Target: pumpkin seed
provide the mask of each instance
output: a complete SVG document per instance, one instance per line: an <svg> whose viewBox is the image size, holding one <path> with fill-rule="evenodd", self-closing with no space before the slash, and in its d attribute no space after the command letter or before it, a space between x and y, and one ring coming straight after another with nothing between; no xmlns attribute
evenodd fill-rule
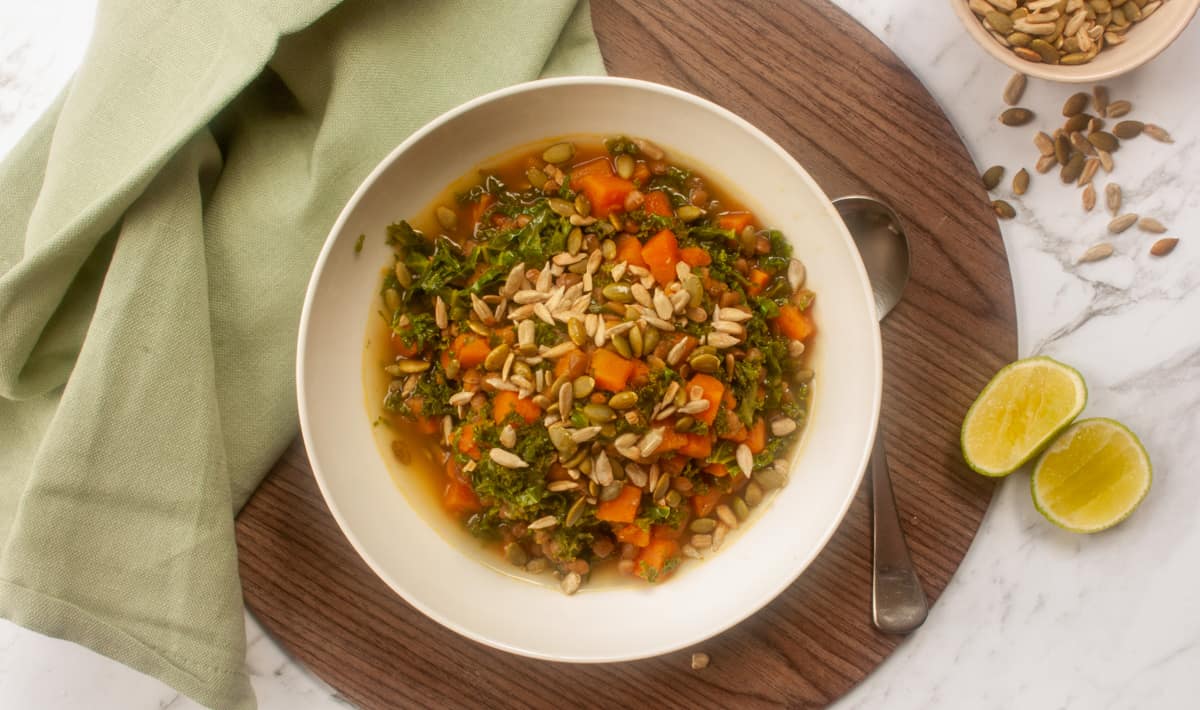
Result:
<svg viewBox="0 0 1200 710"><path fill-rule="evenodd" d="M629 330L626 337L629 343L632 357L636 359L641 359L643 352L643 337L641 328L636 326Z"/></svg>
<svg viewBox="0 0 1200 710"><path fill-rule="evenodd" d="M755 473L754 479L764 491L768 491L783 487L786 483L787 479L785 474L776 466L769 466Z"/></svg>
<svg viewBox="0 0 1200 710"><path fill-rule="evenodd" d="M982 176L982 181L986 190L990 191L995 189L999 184L1005 172L1005 167L998 165L994 165L985 170Z"/></svg>
<svg viewBox="0 0 1200 710"><path fill-rule="evenodd" d="M1132 103L1126 100L1119 100L1113 102L1108 105L1106 115L1110 118L1118 118L1127 115L1132 109Z"/></svg>
<svg viewBox="0 0 1200 710"><path fill-rule="evenodd" d="M570 202L560 198L550 198L547 203L551 210L557 214L564 217L570 217L576 215L574 207Z"/></svg>
<svg viewBox="0 0 1200 710"><path fill-rule="evenodd" d="M686 223L692 222L698 219L704 215L704 210L694 205L685 205L680 207L676 210L676 214L680 220Z"/></svg>
<svg viewBox="0 0 1200 710"><path fill-rule="evenodd" d="M752 481L747 484L744 494L745 503L750 507L755 507L760 504L763 498L763 491L761 486L756 481Z"/></svg>
<svg viewBox="0 0 1200 710"><path fill-rule="evenodd" d="M458 222L457 213L453 210L445 206L439 205L436 210L436 217L441 227L448 232L452 232L456 230Z"/></svg>
<svg viewBox="0 0 1200 710"><path fill-rule="evenodd" d="M1151 217L1143 217L1138 222L1138 227L1143 231L1154 233L1165 233L1168 229L1158 220Z"/></svg>
<svg viewBox="0 0 1200 710"><path fill-rule="evenodd" d="M590 215L592 206L590 201L585 193L579 193L574 200L574 207L576 212L581 216L586 217Z"/></svg>
<svg viewBox="0 0 1200 710"><path fill-rule="evenodd" d="M432 366L429 362L422 360L416 360L406 359L384 368L388 373L393 375L406 374L415 374L427 371Z"/></svg>
<svg viewBox="0 0 1200 710"><path fill-rule="evenodd" d="M559 452L567 455L568 457L575 451L577 444L573 439L569 430L563 424L555 424L547 427L547 432L552 444Z"/></svg>
<svg viewBox="0 0 1200 710"><path fill-rule="evenodd" d="M1108 233L1117 234L1122 233L1138 221L1138 215L1134 213L1128 213L1114 218L1107 226Z"/></svg>
<svg viewBox="0 0 1200 710"><path fill-rule="evenodd" d="M1049 64L1058 64L1060 55L1057 49L1045 40L1037 37L1030 42L1029 49L1033 50L1040 58L1042 62ZM1030 34L1036 34L1031 31Z"/></svg>
<svg viewBox="0 0 1200 710"><path fill-rule="evenodd" d="M1004 88L1003 99L1007 105L1014 106L1018 104L1026 87L1027 81L1026 76L1021 73L1015 73L1010 78ZM1009 23L1010 30L997 30L1007 34L1011 34L1011 19ZM1004 19L1009 19L1006 15Z"/></svg>
<svg viewBox="0 0 1200 710"><path fill-rule="evenodd" d="M398 282L406 289L410 288L412 285L412 277L410 272L405 263L401 261L396 261L394 268L394 273Z"/></svg>
<svg viewBox="0 0 1200 710"><path fill-rule="evenodd" d="M603 296L608 300L623 304L631 303L634 300L628 283L620 282L607 284L603 287L602 292Z"/></svg>
<svg viewBox="0 0 1200 710"><path fill-rule="evenodd" d="M1083 113L1086 109L1090 98L1088 94L1084 92L1077 92L1069 97L1064 103L1062 111L1063 116L1068 117L1074 116Z"/></svg>
<svg viewBox="0 0 1200 710"><path fill-rule="evenodd" d="M1000 34L1006 35L1012 32L1013 28L1013 21L1008 15L995 11L990 11L985 16L987 23Z"/></svg>
<svg viewBox="0 0 1200 710"><path fill-rule="evenodd" d="M631 346L627 337L624 333L619 333L610 337L610 339L613 349L624 358L629 359L633 357Z"/></svg>
<svg viewBox="0 0 1200 710"><path fill-rule="evenodd" d="M614 420L616 415L613 409L607 405L595 403L589 403L583 407L582 411L585 417L590 421L597 424L604 424Z"/></svg>
<svg viewBox="0 0 1200 710"><path fill-rule="evenodd" d="M1055 156L1057 163L1061 166L1066 166L1071 156L1072 148L1070 143L1068 134L1060 133L1055 137L1054 142Z"/></svg>
<svg viewBox="0 0 1200 710"><path fill-rule="evenodd" d="M716 507L715 511L720 522L732 529L736 529L739 524L737 517L728 504L721 504Z"/></svg>
<svg viewBox="0 0 1200 710"><path fill-rule="evenodd" d="M557 164L565 163L573 157L575 153L575 148L573 144L569 142L563 142L552 145L543 152L542 158L546 163Z"/></svg>
<svg viewBox="0 0 1200 710"><path fill-rule="evenodd" d="M1094 245L1087 250L1079 260L1079 263L1087 263L1099 261L1107 258L1113 254L1113 248L1111 244L1105 242Z"/></svg>
<svg viewBox="0 0 1200 710"><path fill-rule="evenodd" d="M1023 32L1014 32L1005 37L1009 44L1009 45L1015 48L1027 48L1033 38L1033 36Z"/></svg>
<svg viewBox="0 0 1200 710"><path fill-rule="evenodd" d="M1067 164L1061 169L1060 176L1064 183L1069 183L1073 182L1078 178L1082 171L1084 162L1084 154L1076 152L1071 157Z"/></svg>
<svg viewBox="0 0 1200 710"><path fill-rule="evenodd" d="M710 533L716 528L717 522L710 518L697 518L690 523L689 530L695 533L706 534Z"/></svg>
<svg viewBox="0 0 1200 710"><path fill-rule="evenodd" d="M484 363L485 370L492 371L499 371L503 366L511 350L510 346L506 343L502 343L491 350L485 358Z"/></svg>
<svg viewBox="0 0 1200 710"><path fill-rule="evenodd" d="M614 241L610 239L604 239L601 244L601 253L604 260L611 261L615 259L616 255L616 246Z"/></svg>
<svg viewBox="0 0 1200 710"><path fill-rule="evenodd" d="M739 521L744 521L749 517L750 511L746 501L745 501L740 497L735 497L730 505L733 512Z"/></svg>
<svg viewBox="0 0 1200 710"><path fill-rule="evenodd" d="M1033 112L1024 108L1009 108L1000 114L1000 122L1007 126L1021 126L1026 124L1033 120L1034 116Z"/></svg>
<svg viewBox="0 0 1200 710"><path fill-rule="evenodd" d="M661 338L660 331L655 328L646 328L642 336L643 344L642 350L644 354L653 352L659 343Z"/></svg>
<svg viewBox="0 0 1200 710"><path fill-rule="evenodd" d="M638 397L637 393L632 391L623 391L613 395L608 402L609 406L613 409L620 410L628 409L636 405Z"/></svg>
<svg viewBox="0 0 1200 710"><path fill-rule="evenodd" d="M1012 184L1013 193L1019 196L1023 195L1027 192L1030 180L1030 176L1028 172L1025 168L1021 168L1014 176Z"/></svg>
<svg viewBox="0 0 1200 710"><path fill-rule="evenodd" d="M622 178L627 180L631 178L636 168L635 160L630 154L622 153L615 158L615 165L617 174Z"/></svg>
<svg viewBox="0 0 1200 710"><path fill-rule="evenodd" d="M718 371L721 366L721 362L720 358L713 354L703 353L695 354L687 361L693 370L704 373L713 373Z"/></svg>
<svg viewBox="0 0 1200 710"><path fill-rule="evenodd" d="M401 299L398 291L391 288L389 288L384 291L384 298L385 304L389 310L393 312L399 309L401 304Z"/></svg>
<svg viewBox="0 0 1200 710"><path fill-rule="evenodd" d="M691 430L695 423L695 419L689 415L685 415L677 418L675 421L674 427L676 431L683 432L687 432Z"/></svg>
<svg viewBox="0 0 1200 710"><path fill-rule="evenodd" d="M664 497L664 501L668 506L673 507L679 506L682 502L682 496L680 492L676 490L670 490Z"/></svg>
<svg viewBox="0 0 1200 710"><path fill-rule="evenodd" d="M507 561L512 564L518 566L524 566L528 561L528 555L522 546L516 542L510 542L504 546L504 554Z"/></svg>
<svg viewBox="0 0 1200 710"><path fill-rule="evenodd" d="M1082 204L1085 211L1090 212L1095 207L1096 201L1096 193L1093 184L1089 182L1085 187L1082 194Z"/></svg>
<svg viewBox="0 0 1200 710"><path fill-rule="evenodd" d="M548 176L543 171L536 167L532 167L527 170L525 174L532 187L539 189L543 188L549 180Z"/></svg>
<svg viewBox="0 0 1200 710"><path fill-rule="evenodd" d="M1092 90L1093 96L1093 104L1098 115L1102 117L1106 115L1109 102L1109 93L1107 87L1100 85L1095 85Z"/></svg>
<svg viewBox="0 0 1200 710"><path fill-rule="evenodd" d="M1116 183L1109 183L1105 189L1106 206L1112 215L1117 215L1122 203L1122 191L1120 185Z"/></svg>
<svg viewBox="0 0 1200 710"><path fill-rule="evenodd" d="M1117 123L1113 128L1112 132L1117 138L1124 139L1131 139L1136 137L1142 133L1145 126L1142 122L1134 120L1126 120Z"/></svg>
<svg viewBox="0 0 1200 710"><path fill-rule="evenodd" d="M1087 137L1088 141L1095 147L1110 153L1115 152L1119 147L1119 141L1113 134L1103 131L1099 131L1091 133Z"/></svg>
<svg viewBox="0 0 1200 710"><path fill-rule="evenodd" d="M1143 129L1145 134L1155 140L1164 143L1174 143L1173 139L1167 131L1161 127L1155 124L1145 124Z"/></svg>
<svg viewBox="0 0 1200 710"><path fill-rule="evenodd" d="M1011 205L1011 204L1003 200L996 200L992 202L992 207L995 214L1002 219L1013 219L1016 215L1016 211Z"/></svg>
<svg viewBox="0 0 1200 710"><path fill-rule="evenodd" d="M667 493L669 489L671 481L670 476L661 473L652 491L652 499L657 501L662 499Z"/></svg>
<svg viewBox="0 0 1200 710"><path fill-rule="evenodd" d="M1151 247L1150 252L1152 255L1161 257L1171 253L1175 248L1179 240L1176 238L1165 238L1157 241Z"/></svg>

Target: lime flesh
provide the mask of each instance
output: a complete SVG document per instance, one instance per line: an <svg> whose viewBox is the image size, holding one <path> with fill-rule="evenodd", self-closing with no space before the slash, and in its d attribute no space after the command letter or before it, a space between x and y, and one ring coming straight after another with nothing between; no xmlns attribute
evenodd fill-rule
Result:
<svg viewBox="0 0 1200 710"><path fill-rule="evenodd" d="M1048 357L1033 357L1013 363L999 371L982 391L968 412L962 427L961 442L964 458L971 468L984 475L996 477L1007 475L1034 457L1081 412L1087 402L1087 390L1082 376L1074 369Z"/></svg>
<svg viewBox="0 0 1200 710"><path fill-rule="evenodd" d="M1120 423L1110 419L1083 419L1067 429L1042 455L1035 468L1031 483L1033 501L1038 510L1052 522L1072 532L1089 533L1107 529L1126 519L1145 497L1151 485L1152 469L1149 456L1135 434Z"/></svg>

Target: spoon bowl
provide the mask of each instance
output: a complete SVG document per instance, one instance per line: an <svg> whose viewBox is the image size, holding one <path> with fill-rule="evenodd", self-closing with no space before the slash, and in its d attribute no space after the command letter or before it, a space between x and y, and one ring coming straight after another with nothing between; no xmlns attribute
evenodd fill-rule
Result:
<svg viewBox="0 0 1200 710"><path fill-rule="evenodd" d="M910 261L907 237L895 212L887 205L875 199L863 196L848 196L833 201L858 247L872 286L878 318L882 320L900 300L910 276Z"/></svg>

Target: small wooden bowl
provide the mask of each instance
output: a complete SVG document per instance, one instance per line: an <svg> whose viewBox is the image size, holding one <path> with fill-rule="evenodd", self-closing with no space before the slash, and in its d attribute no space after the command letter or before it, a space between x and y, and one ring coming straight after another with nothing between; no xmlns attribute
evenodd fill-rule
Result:
<svg viewBox="0 0 1200 710"><path fill-rule="evenodd" d="M1028 61L1019 57L992 37L975 14L969 8L967 0L950 0L951 6L969 33L988 53L1014 70L1032 77L1067 83L1092 83L1118 76L1145 64L1164 50L1181 34L1200 7L1200 0L1168 0L1151 16L1128 30L1125 43L1105 48L1089 63L1078 65L1053 65Z"/></svg>

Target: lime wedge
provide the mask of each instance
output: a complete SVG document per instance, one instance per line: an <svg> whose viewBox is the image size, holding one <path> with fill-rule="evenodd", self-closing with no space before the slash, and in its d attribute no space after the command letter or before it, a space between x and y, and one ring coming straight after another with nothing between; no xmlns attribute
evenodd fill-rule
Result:
<svg viewBox="0 0 1200 710"><path fill-rule="evenodd" d="M1135 434L1123 425L1111 419L1096 418L1079 421L1062 434L1041 456L1033 473L1031 485L1035 507L1050 521L1072 532L1090 533L1107 529L1126 519L1145 497L1151 485L1152 469L1149 456Z"/></svg>
<svg viewBox="0 0 1200 710"><path fill-rule="evenodd" d="M1082 376L1074 369L1043 355L1018 361L1000 370L986 386L968 411L962 427L961 442L964 458L971 468L983 475L995 477L1008 475L1035 456L1043 448L1083 410L1087 400L1087 390Z"/></svg>

